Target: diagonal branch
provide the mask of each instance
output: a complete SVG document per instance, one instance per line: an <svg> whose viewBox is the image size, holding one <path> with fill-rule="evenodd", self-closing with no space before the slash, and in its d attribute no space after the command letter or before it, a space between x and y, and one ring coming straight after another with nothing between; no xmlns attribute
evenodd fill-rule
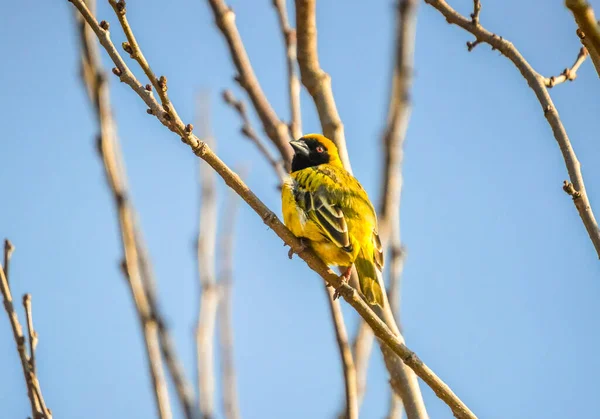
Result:
<svg viewBox="0 0 600 419"><path fill-rule="evenodd" d="M331 83L331 77L320 66L317 49L316 6L316 0L296 0L296 19L298 60L302 82L313 99L317 110L324 135L334 141L339 150L340 157L346 169L351 172L351 167L345 140L344 128L335 103Z"/></svg>
<svg viewBox="0 0 600 419"><path fill-rule="evenodd" d="M546 87L551 88L558 84L563 83L567 81L573 81L577 76L577 71L588 55L588 50L584 47L582 47L579 52L577 57L573 65L569 68L564 69L562 73L558 76L554 76L548 77L544 79L544 83Z"/></svg>
<svg viewBox="0 0 600 419"><path fill-rule="evenodd" d="M261 218L265 224L297 254L303 259L312 270L317 273L339 293L368 323L376 336L411 369L430 386L437 396L445 402L458 418L477 418L468 408L437 375L418 358L402 341L373 311L363 300L355 289L346 283L325 265L311 249L306 247L253 192L209 147L189 130L180 119L174 120L172 124L157 116L162 123L179 134L183 142L189 146L195 154L211 166L229 187L235 191ZM128 68L112 43L105 29L101 27L82 0L70 0L93 30L120 72L120 78L131 87L150 107L156 107L157 103L153 96L145 94L135 87L140 84Z"/></svg>
<svg viewBox="0 0 600 419"><path fill-rule="evenodd" d="M273 156L271 152L253 128L246 110L246 106L242 100L237 100L231 91L225 90L222 95L224 101L234 109L236 110L242 120L242 124L241 133L247 138L254 143L261 153L267 160L273 169L280 182L283 182L286 176L282 161Z"/></svg>
<svg viewBox="0 0 600 419"><path fill-rule="evenodd" d="M289 145L289 130L285 123L280 120L271 106L262 89L255 74L235 23L235 15L232 9L225 4L224 0L208 0L214 15L216 24L222 33L226 40L231 57L238 73L236 80L247 93L262 123L265 132L279 151L285 161L286 168L289 169L293 151Z"/></svg>
<svg viewBox="0 0 600 419"><path fill-rule="evenodd" d="M600 77L600 67L597 65L600 61L600 27L596 18L593 10L586 0L566 0L565 4L572 12L580 31L578 34L589 52L591 56L598 74Z"/></svg>
<svg viewBox="0 0 600 419"><path fill-rule="evenodd" d="M561 151L568 173L573 193L570 193L576 208L599 257L600 257L600 232L587 195L579 162L554 104L545 85L545 78L535 71L529 63L521 54L513 44L499 36L487 30L480 25L474 26L471 21L458 13L445 0L425 0L425 2L439 11L449 23L454 24L473 34L478 41L488 44L499 51L513 63L524 77L535 94Z"/></svg>
<svg viewBox="0 0 600 419"><path fill-rule="evenodd" d="M582 44L588 52L597 74L598 74L600 78L600 54L592 46L590 38L586 36L582 30L578 28L576 32L578 37L579 37Z"/></svg>
<svg viewBox="0 0 600 419"><path fill-rule="evenodd" d="M287 14L286 4L286 0L272 0L277 13L280 27L284 40L286 48L286 60L288 76L288 90L290 106L291 120L289 126L291 135L295 139L301 138L302 134L300 100L300 83L296 69L297 52L296 31L290 26Z"/></svg>

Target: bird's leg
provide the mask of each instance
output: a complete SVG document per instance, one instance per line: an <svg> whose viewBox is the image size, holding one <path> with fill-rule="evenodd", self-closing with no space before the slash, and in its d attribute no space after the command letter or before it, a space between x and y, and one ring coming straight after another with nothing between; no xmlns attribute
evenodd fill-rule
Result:
<svg viewBox="0 0 600 419"><path fill-rule="evenodd" d="M300 249L296 252L294 252L293 248L290 245L290 248L288 252L288 255L289 259L292 259L294 253L300 253L304 251L308 246L307 241L305 238L301 237L299 237L300 243Z"/></svg>
<svg viewBox="0 0 600 419"><path fill-rule="evenodd" d="M340 276L342 283L335 291L333 295L333 299L335 300L339 298L341 296L340 289L343 285L348 284L349 279L351 275L352 269L352 265L350 265Z"/></svg>

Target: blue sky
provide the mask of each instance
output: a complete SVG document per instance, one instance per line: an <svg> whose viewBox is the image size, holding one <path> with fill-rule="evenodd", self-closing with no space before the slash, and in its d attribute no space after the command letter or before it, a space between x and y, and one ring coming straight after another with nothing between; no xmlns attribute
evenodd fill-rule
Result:
<svg viewBox="0 0 600 419"><path fill-rule="evenodd" d="M533 94L512 63L483 44L468 54L464 43L472 38L461 29L448 25L437 11L421 3L419 10L412 117L406 145L402 207L402 237L408 251L402 289L402 322L408 344L482 418L531 418L598 417L598 374L599 262L573 205L560 187L567 176L560 152ZM56 0L43 2L8 2L0 16L2 102L0 237L9 237L16 246L11 271L13 294L33 293L34 318L39 335L38 368L46 399L57 418L153 417L154 410L140 334L128 291L119 270L120 246L114 211L94 144L96 124L78 77L77 47L70 3ZM241 205L237 227L234 303L235 343L241 411L245 418L328 418L337 411L343 398L342 376L321 280L298 259L289 261L280 241L247 206ZM190 378L194 377L193 331L198 290L193 247L198 208L197 159L176 137L145 113L145 106L131 90L112 79L111 90L131 188L159 282L160 298ZM270 207L279 211L280 202L271 168L238 132L239 118L219 100L220 90L231 87L239 97L244 96L233 82L233 66L205 1L129 2L128 17L155 72L169 76L169 93L184 121L193 122L195 96L199 89L212 89L213 125L219 154L227 164L248 166L247 182ZM381 163L381 134L386 113L394 23L392 2L322 1L318 5L320 63L331 75L355 173L374 200L378 199ZM580 47L572 18L561 2L484 1L480 23L513 42L540 73L551 76L572 63ZM554 87L551 93L582 166L591 203L600 211L600 153L593 125L600 111L600 84L590 62L585 61L575 82ZM271 1L230 2L259 80L279 115L288 118L284 51ZM26 393L8 321L0 315L0 417L19 418L28 416ZM386 413L388 393L381 355L375 351L362 418L381 418ZM450 411L425 385L421 385L431 418L451 418ZM303 92L304 132L319 132L318 120L309 97ZM101 1L99 18L110 20L114 41L124 40L111 9ZM450 1L463 14L470 13L472 1ZM344 304L351 334L355 329L356 315Z"/></svg>

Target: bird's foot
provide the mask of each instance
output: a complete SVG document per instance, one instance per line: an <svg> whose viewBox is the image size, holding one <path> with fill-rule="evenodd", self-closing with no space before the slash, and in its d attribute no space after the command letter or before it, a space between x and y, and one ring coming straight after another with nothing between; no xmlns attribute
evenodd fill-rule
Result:
<svg viewBox="0 0 600 419"><path fill-rule="evenodd" d="M344 285L348 284L351 274L352 270L352 266L349 266L340 276L341 282L340 286L336 289L333 295L334 300L338 299L341 295L341 289Z"/></svg>
<svg viewBox="0 0 600 419"><path fill-rule="evenodd" d="M290 259L292 259L294 253L298 254L304 251L308 246L306 239L305 239L301 237L299 238L300 242L300 246L301 245L298 251L295 252L291 246L289 250L288 253L289 260Z"/></svg>

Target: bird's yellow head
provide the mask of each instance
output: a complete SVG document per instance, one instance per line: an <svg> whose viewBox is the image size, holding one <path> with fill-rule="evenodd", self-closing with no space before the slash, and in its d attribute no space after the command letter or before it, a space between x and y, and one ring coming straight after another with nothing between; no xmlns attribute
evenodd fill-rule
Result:
<svg viewBox="0 0 600 419"><path fill-rule="evenodd" d="M292 160L292 172L323 164L329 164L343 168L336 145L330 140L324 136L319 134L307 134L296 140L291 141L290 144L294 150L294 156Z"/></svg>

